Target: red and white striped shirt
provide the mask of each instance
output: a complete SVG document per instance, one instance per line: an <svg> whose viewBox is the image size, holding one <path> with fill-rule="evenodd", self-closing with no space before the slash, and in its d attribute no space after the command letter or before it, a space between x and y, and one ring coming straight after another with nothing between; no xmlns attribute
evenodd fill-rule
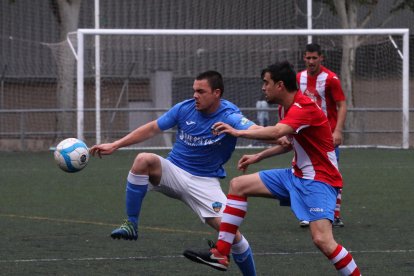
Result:
<svg viewBox="0 0 414 276"><path fill-rule="evenodd" d="M294 99L294 103L285 111L283 106L279 106L279 111L280 123L288 125L294 129L296 133L288 136L294 149L295 153L292 163L292 171L297 177L315 180L323 182L335 187L341 188L343 184L341 175L338 169L338 165L334 148L331 130L327 118L319 106L308 97L297 91Z"/></svg>
<svg viewBox="0 0 414 276"><path fill-rule="evenodd" d="M331 127L332 132L335 130L337 122L337 106L336 102L345 100L345 96L341 86L340 81L336 74L325 67L321 65L321 70L319 74L315 76L309 76L307 70L302 71L297 74L297 81L301 92L309 97L317 103L321 108L327 117Z"/></svg>

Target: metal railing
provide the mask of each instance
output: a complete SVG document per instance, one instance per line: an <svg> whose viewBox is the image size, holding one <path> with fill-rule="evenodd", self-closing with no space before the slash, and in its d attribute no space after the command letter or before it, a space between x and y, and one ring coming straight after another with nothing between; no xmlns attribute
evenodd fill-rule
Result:
<svg viewBox="0 0 414 276"><path fill-rule="evenodd" d="M76 109L61 109L54 108L50 109L6 109L0 110L0 141L4 139L11 139L17 141L21 144L21 148L26 148L24 145L28 139L45 139L53 141L60 138L76 136ZM142 108L138 109L126 108L102 108L101 113L107 113L111 120L102 129L102 133L105 137L114 138L119 138L127 134L131 131L127 126L122 129L114 129L111 124L114 124L113 119L116 115L124 113L138 112L153 113L166 111L168 109L156 108ZM362 122L360 128L344 129L344 134L357 134L361 135L376 134L391 135L395 134L402 135L402 124L389 126L385 123L383 128L369 128L369 122ZM373 112L382 114L387 113L402 113L402 108L348 108L348 114L374 113ZM66 131L61 131L57 129L56 118L59 114L72 114L74 118L72 130ZM245 107L241 109L243 113L256 114L257 111L268 111L275 114L275 108L261 109ZM95 129L93 125L92 127L85 128L85 138L94 141ZM47 121L32 119L40 114L50 114ZM90 113L91 118L95 115L95 108L87 108L83 110L86 114ZM165 132L168 133L175 133L174 129ZM410 108L410 114L414 112L414 108ZM376 144L374 140L367 144ZM13 117L13 120L8 119L9 115ZM90 123L93 124L92 118ZM410 133L414 132L410 129ZM347 140L344 144L347 145ZM252 116L246 116L252 118Z"/></svg>

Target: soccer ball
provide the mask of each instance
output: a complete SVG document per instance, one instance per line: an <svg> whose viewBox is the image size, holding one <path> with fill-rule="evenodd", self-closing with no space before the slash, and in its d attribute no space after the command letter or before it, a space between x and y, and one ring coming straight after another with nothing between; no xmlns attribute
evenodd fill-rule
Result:
<svg viewBox="0 0 414 276"><path fill-rule="evenodd" d="M78 139L74 138L67 138L59 143L56 148L54 152L54 158L58 166L64 171L72 173L77 172L85 168L88 162L89 158L89 153L87 145L82 141Z"/></svg>

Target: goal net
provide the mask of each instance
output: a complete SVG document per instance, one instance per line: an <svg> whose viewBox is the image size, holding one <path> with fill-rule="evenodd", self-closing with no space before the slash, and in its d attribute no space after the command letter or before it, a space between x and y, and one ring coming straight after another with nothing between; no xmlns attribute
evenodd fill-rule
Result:
<svg viewBox="0 0 414 276"><path fill-rule="evenodd" d="M137 127L158 117L176 103L193 96L192 85L197 74L207 70L218 70L224 77L225 89L223 97L237 104L247 117L256 122L257 115L256 102L262 95L260 73L263 68L276 61L287 60L292 63L297 71L304 70L303 51L311 34L313 41L321 45L325 56L324 65L339 75L347 98L348 110L344 146L379 146L408 148L408 29L360 30L137 30L103 30L81 29L69 36L70 45L77 60L77 131L79 137L94 142L112 141L121 137ZM174 141L174 129L156 138L136 146L140 147L170 147ZM277 106L270 106L270 123L277 123ZM67 63L73 67L73 56L60 56L59 64ZM240 140L238 146L258 145L252 141ZM349 54L351 58L344 60L344 54Z"/></svg>

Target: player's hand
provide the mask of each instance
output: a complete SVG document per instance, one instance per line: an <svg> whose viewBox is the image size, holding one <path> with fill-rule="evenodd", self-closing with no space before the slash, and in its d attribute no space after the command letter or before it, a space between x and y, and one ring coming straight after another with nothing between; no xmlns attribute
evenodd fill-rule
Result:
<svg viewBox="0 0 414 276"><path fill-rule="evenodd" d="M342 144L343 138L342 132L338 130L335 130L333 133L333 138L334 146L336 147Z"/></svg>
<svg viewBox="0 0 414 276"><path fill-rule="evenodd" d="M98 155L100 159L101 157L102 159L102 155L109 155L113 153L117 148L114 144L115 143L105 143L107 144L103 144L95 145L89 149L90 154L93 156Z"/></svg>
<svg viewBox="0 0 414 276"><path fill-rule="evenodd" d="M225 133L229 134L235 137L238 137L238 131L229 125L225 123L221 122L216 122L212 127L213 134L218 135Z"/></svg>
<svg viewBox="0 0 414 276"><path fill-rule="evenodd" d="M281 147L287 148L291 146L292 145L289 139L285 136L282 137L277 140L277 144L283 146Z"/></svg>
<svg viewBox="0 0 414 276"><path fill-rule="evenodd" d="M256 163L256 162L260 161L259 156L256 154L252 154L254 155L243 155L239 161L238 162L238 170L240 170L244 173L245 173L249 165L252 164Z"/></svg>

